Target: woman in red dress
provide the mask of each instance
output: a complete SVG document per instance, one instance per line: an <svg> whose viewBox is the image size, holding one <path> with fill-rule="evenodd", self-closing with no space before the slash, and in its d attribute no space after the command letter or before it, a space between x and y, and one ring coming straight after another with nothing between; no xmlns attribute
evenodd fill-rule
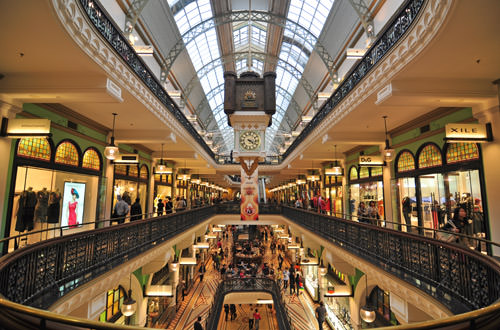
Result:
<svg viewBox="0 0 500 330"><path fill-rule="evenodd" d="M76 189L73 188L71 189L72 201L68 202L68 224L70 227L74 227L78 225L77 218L77 212L78 202L75 200L79 198L79 195Z"/></svg>

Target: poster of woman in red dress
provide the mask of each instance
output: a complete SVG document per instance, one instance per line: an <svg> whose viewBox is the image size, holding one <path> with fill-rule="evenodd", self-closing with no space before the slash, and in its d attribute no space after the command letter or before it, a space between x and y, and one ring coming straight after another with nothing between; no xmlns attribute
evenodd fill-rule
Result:
<svg viewBox="0 0 500 330"><path fill-rule="evenodd" d="M61 226L67 226L66 228L74 228L83 223L83 215L85 196L85 183L65 182L64 186L63 201L63 215L61 221Z"/></svg>

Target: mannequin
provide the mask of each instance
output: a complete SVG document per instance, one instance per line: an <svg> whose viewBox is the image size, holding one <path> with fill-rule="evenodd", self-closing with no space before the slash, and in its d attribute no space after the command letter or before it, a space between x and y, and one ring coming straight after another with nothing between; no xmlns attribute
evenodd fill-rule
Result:
<svg viewBox="0 0 500 330"><path fill-rule="evenodd" d="M48 209L47 214L47 222L50 223L59 223L60 207L61 195L59 189L57 187L56 191L50 192Z"/></svg>
<svg viewBox="0 0 500 330"><path fill-rule="evenodd" d="M68 203L68 225L72 228L79 224L77 219L78 209L78 203L77 199L79 199L79 195L76 189L72 187L71 191L72 199Z"/></svg>
<svg viewBox="0 0 500 330"><path fill-rule="evenodd" d="M35 221L46 222L47 220L47 213L49 197L49 192L45 186L42 190L37 192L36 194L37 202L35 207L34 218Z"/></svg>
<svg viewBox="0 0 500 330"><path fill-rule="evenodd" d="M19 200L19 204L16 224L15 229L16 231L23 232L26 230L31 231L34 227L34 221L35 206L37 202L37 198L35 193L32 187L29 187L28 190L23 191L20 196Z"/></svg>

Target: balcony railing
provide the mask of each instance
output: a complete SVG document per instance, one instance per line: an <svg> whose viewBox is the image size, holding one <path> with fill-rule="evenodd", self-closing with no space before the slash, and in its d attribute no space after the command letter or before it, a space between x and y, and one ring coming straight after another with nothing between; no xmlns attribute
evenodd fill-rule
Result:
<svg viewBox="0 0 500 330"><path fill-rule="evenodd" d="M11 301L25 305L45 309L68 292L92 280L119 265L148 250L153 248L162 242L193 227L215 214L215 207L206 207L154 218L132 222L121 225L86 231L34 244L9 254L0 259L0 294Z"/></svg>
<svg viewBox="0 0 500 330"><path fill-rule="evenodd" d="M419 16L420 11L426 0L409 0L394 17L364 56L347 75L345 79L317 113L309 124L303 129L301 133L281 156L267 157L264 164L275 165L279 164L291 154L295 149L358 84L392 49L406 33ZM221 164L234 164L230 157L221 155L217 157L171 98L153 73L138 55L109 15L96 0L78 0L90 21L101 35L138 77L199 144L200 144L210 157Z"/></svg>
<svg viewBox="0 0 500 330"><path fill-rule="evenodd" d="M293 330L291 319L285 307L285 304L279 288L277 284L274 280L267 278L252 277L250 278L240 278L223 280L219 285L214 296L214 299L206 323L206 330L217 330L224 299L225 295L232 292L266 292L272 295L279 330Z"/></svg>
<svg viewBox="0 0 500 330"><path fill-rule="evenodd" d="M73 289L103 274L124 262L191 228L217 213L217 205L159 217L79 233L52 239L16 250L0 259L0 327L7 325L9 329L55 329L68 328L119 329L119 326L63 316L29 307L45 308ZM404 280L434 297L455 313L470 312L449 318L402 326L401 329L466 329L474 325L488 325L491 329L500 328L500 265L491 258L462 246L441 242L434 239L354 221L341 219L299 209L282 207L282 214L290 220L384 270ZM232 283L233 288L240 284Z"/></svg>

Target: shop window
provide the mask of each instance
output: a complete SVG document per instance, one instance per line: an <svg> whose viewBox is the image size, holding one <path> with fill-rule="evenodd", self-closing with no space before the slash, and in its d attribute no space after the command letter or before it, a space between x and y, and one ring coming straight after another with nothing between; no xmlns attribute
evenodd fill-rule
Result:
<svg viewBox="0 0 500 330"><path fill-rule="evenodd" d="M397 166L397 171L398 173L410 171L415 170L415 161L413 156L411 152L407 151L403 151L400 155L398 159Z"/></svg>
<svg viewBox="0 0 500 330"><path fill-rule="evenodd" d="M112 290L108 290L106 298L106 308L100 315L99 320L102 322L115 322L118 318L122 316L121 309L125 296L125 290L120 286L117 288Z"/></svg>
<svg viewBox="0 0 500 330"><path fill-rule="evenodd" d="M432 144L427 144L420 152L418 158L418 165L420 169L434 167L443 165L442 164L442 160L441 153L439 149L436 145Z"/></svg>
<svg viewBox="0 0 500 330"><path fill-rule="evenodd" d="M74 166L78 166L79 159L78 152L75 146L75 145L70 142L66 141L60 143L56 150L55 157L55 163L57 163Z"/></svg>
<svg viewBox="0 0 500 330"><path fill-rule="evenodd" d="M382 166L378 166L376 167L372 167L371 170L371 176L373 177L378 176L382 176L383 174L383 170Z"/></svg>
<svg viewBox="0 0 500 330"><path fill-rule="evenodd" d="M356 167L354 166L352 167L351 168L349 174L349 178L351 181L359 179L358 178L358 171Z"/></svg>
<svg viewBox="0 0 500 330"><path fill-rule="evenodd" d="M140 171L140 178L146 180L148 179L148 169L146 165L142 165Z"/></svg>
<svg viewBox="0 0 500 330"><path fill-rule="evenodd" d="M50 161L51 155L51 150L50 145L47 139L43 138L22 138L19 142L18 146L17 155L24 157L29 158L46 161Z"/></svg>
<svg viewBox="0 0 500 330"><path fill-rule="evenodd" d="M479 159L479 151L477 145L474 143L450 143L447 148L446 157L446 161L448 164L472 160Z"/></svg>
<svg viewBox="0 0 500 330"><path fill-rule="evenodd" d="M136 165L129 165L128 168L129 166L128 175L131 177L138 177L138 166Z"/></svg>
<svg viewBox="0 0 500 330"><path fill-rule="evenodd" d="M92 149L87 149L84 154L83 156L82 167L94 170L99 171L101 167L101 163L99 155L96 150Z"/></svg>
<svg viewBox="0 0 500 330"><path fill-rule="evenodd" d="M369 176L369 171L368 167L361 167L359 171L359 178L361 179L368 178Z"/></svg>
<svg viewBox="0 0 500 330"><path fill-rule="evenodd" d="M121 164L115 164L114 170L116 175L127 175L127 165Z"/></svg>

